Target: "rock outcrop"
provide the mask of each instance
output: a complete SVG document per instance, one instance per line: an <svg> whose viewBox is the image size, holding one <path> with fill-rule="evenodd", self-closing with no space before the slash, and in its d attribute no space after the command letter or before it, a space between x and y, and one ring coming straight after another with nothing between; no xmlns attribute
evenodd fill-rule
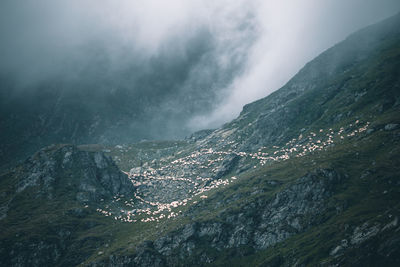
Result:
<svg viewBox="0 0 400 267"><path fill-rule="evenodd" d="M110 203L114 196L124 194L133 195L135 190L129 178L119 170L111 158L99 152L91 152L83 151L72 145L54 145L40 150L12 171L0 177L2 184L2 191L0 195L1 214L0 225L1 232L0 241L0 266L53 266L58 265L75 266L88 257L87 251L80 248L84 247L90 251L102 243L105 237L100 234L82 237L78 234L82 232L90 232L106 219L95 217L95 211L92 207L100 203Z"/></svg>
<svg viewBox="0 0 400 267"><path fill-rule="evenodd" d="M82 203L85 202L98 201L105 198L110 198L119 194L133 194L135 190L127 176L120 171L111 158L100 152L93 152L81 151L77 147L70 145L57 145L44 148L28 159L27 159L22 168L17 175L19 176L16 193L20 193L30 187L37 187L39 195L44 195L51 199L56 195L66 191L75 194L75 199Z"/></svg>
<svg viewBox="0 0 400 267"><path fill-rule="evenodd" d="M204 249L204 244L218 251L229 249L239 249L244 247L255 251L265 249L285 240L293 235L300 233L318 223L321 215L330 207L326 204L329 197L333 195L336 187L346 178L333 170L323 169L318 169L298 179L270 199L260 198L241 207L239 212L221 214L218 221L207 221L190 223L171 233L152 242L145 242L138 247L136 254L129 257L120 257L113 255L109 258L109 262L100 264L110 264L114 266L127 266L134 264L141 266L170 266L179 265L183 260L198 265L214 262L215 257L213 253L207 253L207 249Z"/></svg>

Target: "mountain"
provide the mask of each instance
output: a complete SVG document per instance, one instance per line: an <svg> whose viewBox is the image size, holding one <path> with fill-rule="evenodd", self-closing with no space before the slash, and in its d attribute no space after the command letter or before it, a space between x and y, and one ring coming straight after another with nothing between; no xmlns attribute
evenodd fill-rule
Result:
<svg viewBox="0 0 400 267"><path fill-rule="evenodd" d="M135 189L127 176L122 173L110 158L100 153L82 151L71 145L56 145L40 150L11 172L1 176L1 232L0 251L2 266L25 265L40 265L63 264L68 265L86 257L84 248L103 241L104 237L96 236L94 229L104 228L105 224L104 219L94 214L89 208L98 203L111 203L114 196L121 194L131 195L135 193ZM85 233L83 237L77 233Z"/></svg>
<svg viewBox="0 0 400 267"><path fill-rule="evenodd" d="M55 71L38 71L43 78L38 78L33 75L22 75L4 72L0 72L0 167L4 165L13 166L39 149L54 143L90 144L95 143L112 144L137 142L144 139L171 139L182 138L190 133L187 123L195 115L203 114L214 107L218 102L219 88L225 88L243 67L245 58L238 55L232 60L228 56L232 51L225 46L222 51L215 36L207 29L203 27L186 34L187 40L174 39L164 44L154 56L147 55L141 51L134 52L132 47L126 48L126 55L118 61L110 55L103 42L93 43L84 46L67 60L55 60ZM243 51L254 42L254 37L247 35L249 25L242 25L240 31L246 32L243 38L248 37L239 44L238 40L230 44ZM216 54L227 58L226 64L221 64Z"/></svg>
<svg viewBox="0 0 400 267"><path fill-rule="evenodd" d="M134 144L56 145L41 150L18 166L2 172L0 180L0 207L1 215L0 258L3 266L75 265L92 266L227 266L398 266L400 262L400 166L400 14L355 33L308 63L283 87L267 97L246 105L238 118L215 130L202 130L181 141L147 141Z"/></svg>

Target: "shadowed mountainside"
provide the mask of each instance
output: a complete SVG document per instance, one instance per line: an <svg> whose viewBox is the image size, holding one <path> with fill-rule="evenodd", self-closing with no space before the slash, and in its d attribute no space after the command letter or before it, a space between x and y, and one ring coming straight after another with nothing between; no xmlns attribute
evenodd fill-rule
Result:
<svg viewBox="0 0 400 267"><path fill-rule="evenodd" d="M353 34L309 63L281 89L267 97L245 106L238 118L218 129L201 131L182 141L144 142L133 144L108 145L104 144L79 146L57 145L42 150L20 165L1 174L0 255L4 266L56 264L67 266L81 264L85 266L189 266L197 265L233 266L398 266L400 262L400 203L400 120L400 14Z"/></svg>

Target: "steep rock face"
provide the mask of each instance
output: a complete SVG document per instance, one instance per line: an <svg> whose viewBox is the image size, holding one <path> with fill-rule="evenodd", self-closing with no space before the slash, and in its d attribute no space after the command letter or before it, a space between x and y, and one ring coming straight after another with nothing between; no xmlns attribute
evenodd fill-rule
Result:
<svg viewBox="0 0 400 267"><path fill-rule="evenodd" d="M241 207L240 212L221 214L219 221L206 221L187 224L180 229L173 232L152 242L146 242L139 246L135 255L127 257L110 256L108 264L115 266L129 266L129 264L137 264L141 266L150 266L179 265L182 260L189 261L196 265L209 263L215 261L215 254L209 252L210 248L220 251L228 249L239 249L243 247L253 250L261 250L269 247L307 229L318 222L319 216L330 207L325 203L335 191L335 189L345 178L333 170L319 169L300 178L270 199L260 198ZM103 261L100 265L107 264Z"/></svg>
<svg viewBox="0 0 400 267"><path fill-rule="evenodd" d="M52 146L41 150L27 160L18 174L19 179L15 193L19 193L30 187L37 187L39 194L45 195L51 199L55 197L54 195L67 191L76 193L76 199L80 202L97 201L103 198L110 198L115 195L120 194L133 194L134 188L127 176L120 171L111 158L100 152L92 152L82 151L71 145L63 145L61 146Z"/></svg>
<svg viewBox="0 0 400 267"><path fill-rule="evenodd" d="M2 212L0 222L0 266L40 266L59 265L72 266L78 264L88 257L88 252L95 248L107 238L101 234L96 234L92 229L104 223L105 219L97 217L94 211L90 207L100 203L110 203L113 196L123 194L134 195L135 189L127 176L120 171L111 158L99 152L92 152L82 151L71 145L55 145L40 150L11 172L1 176L0 208ZM93 232L92 236L79 236L83 232Z"/></svg>

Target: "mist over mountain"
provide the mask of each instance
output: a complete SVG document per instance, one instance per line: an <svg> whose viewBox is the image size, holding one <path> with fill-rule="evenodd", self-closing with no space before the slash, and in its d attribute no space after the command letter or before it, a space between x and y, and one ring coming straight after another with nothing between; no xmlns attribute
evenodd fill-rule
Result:
<svg viewBox="0 0 400 267"><path fill-rule="evenodd" d="M355 32L308 63L280 89L267 96L244 106L238 117L215 130L201 130L182 140L111 144L103 143L78 145L55 144L40 149L15 166L1 166L0 171L0 266L273 266L400 266L400 120L400 13L381 22ZM71 105L80 92L65 91L69 94L60 100L61 105ZM85 121L84 113L77 110L76 116ZM23 145L19 151L30 152ZM33 93L39 100L41 91ZM109 117L120 118L111 111ZM55 114L53 121L63 120ZM76 137L85 136L76 131Z"/></svg>
<svg viewBox="0 0 400 267"><path fill-rule="evenodd" d="M61 142L76 143L128 143L142 140L183 138L196 130L218 127L238 115L242 106L279 88L308 60L356 29L394 13L399 7L396 1L387 0L384 4L364 1L341 2L331 1L324 4L312 0L297 3L266 1L238 1L234 4L223 0L215 2L173 0L163 3L155 1L104 1L101 5L94 1L29 1L25 3L6 0L0 4L0 33L2 40L0 47L0 113L1 139L0 156L3 162L18 156L20 147L32 148L31 152L45 145Z"/></svg>
<svg viewBox="0 0 400 267"><path fill-rule="evenodd" d="M400 6L398 1L343 0L263 1L155 1L94 1L6 1L0 3L0 234L0 266L400 266Z"/></svg>

